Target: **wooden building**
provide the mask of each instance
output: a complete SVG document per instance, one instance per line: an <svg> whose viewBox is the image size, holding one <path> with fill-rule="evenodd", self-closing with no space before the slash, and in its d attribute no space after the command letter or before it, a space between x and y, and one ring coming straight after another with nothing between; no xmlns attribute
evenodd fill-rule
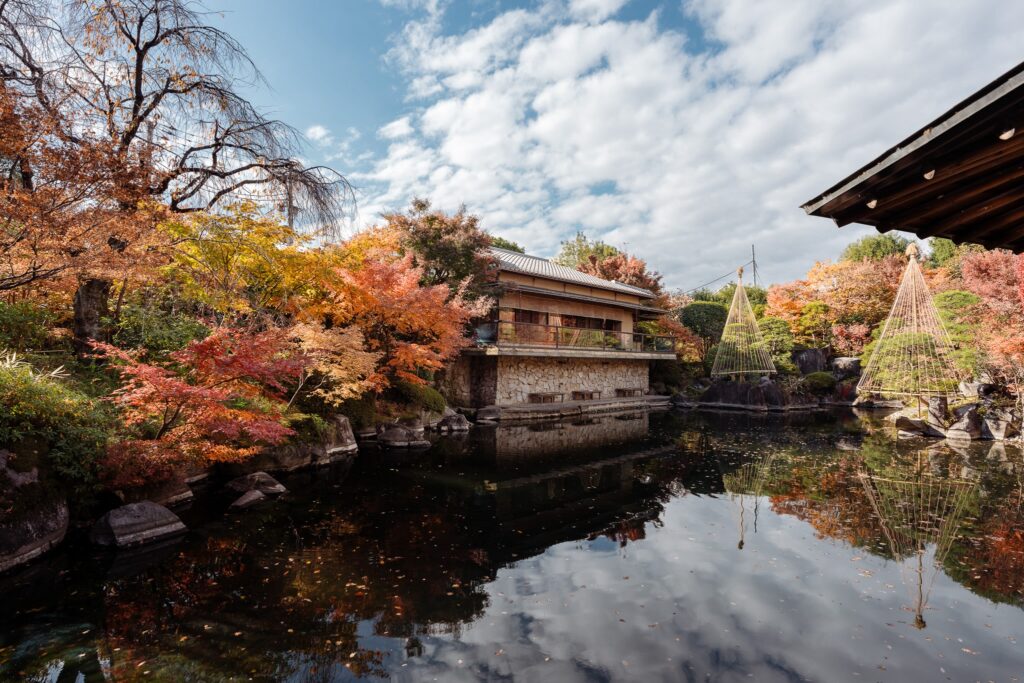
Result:
<svg viewBox="0 0 1024 683"><path fill-rule="evenodd" d="M903 230L922 238L943 237L959 243L978 243L990 248L1006 248L1019 252L1024 250L1024 62L1010 70L840 182L804 204L802 208L810 215L832 218L839 227L854 223L874 226L880 231Z"/></svg>
<svg viewBox="0 0 1024 683"><path fill-rule="evenodd" d="M672 338L643 334L636 323L655 319L664 312L652 306L654 294L648 290L602 279L540 258L498 248L492 250L499 266L495 292L497 304L490 318L477 324L474 347L467 349L448 371L446 386L449 400L455 405L476 408L544 403L590 402L634 400L642 402L649 389L649 365L652 360L674 358L674 346Z"/></svg>

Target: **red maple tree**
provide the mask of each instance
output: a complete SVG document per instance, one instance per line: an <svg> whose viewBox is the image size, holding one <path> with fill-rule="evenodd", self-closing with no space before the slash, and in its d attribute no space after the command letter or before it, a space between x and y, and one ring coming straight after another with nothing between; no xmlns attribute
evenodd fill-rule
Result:
<svg viewBox="0 0 1024 683"><path fill-rule="evenodd" d="M133 486L169 477L175 469L187 463L203 464L213 461L238 461L254 454L263 446L278 444L294 432L280 421L286 405L282 398L288 383L297 381L307 359L295 350L287 334L278 328L254 334L222 327L202 341L196 341L173 355L167 364L142 363L136 354L99 342L94 347L114 363L125 383L111 397L121 410L127 436L110 445L104 468L110 484L116 487Z"/></svg>

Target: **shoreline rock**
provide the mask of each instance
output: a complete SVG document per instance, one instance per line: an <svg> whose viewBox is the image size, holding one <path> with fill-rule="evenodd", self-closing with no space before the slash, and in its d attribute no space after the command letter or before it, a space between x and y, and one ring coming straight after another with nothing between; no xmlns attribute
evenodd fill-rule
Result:
<svg viewBox="0 0 1024 683"><path fill-rule="evenodd" d="M154 542L186 533L188 529L175 514L163 506L149 501L134 502L108 512L96 522L90 535L91 541L98 545L125 548Z"/></svg>

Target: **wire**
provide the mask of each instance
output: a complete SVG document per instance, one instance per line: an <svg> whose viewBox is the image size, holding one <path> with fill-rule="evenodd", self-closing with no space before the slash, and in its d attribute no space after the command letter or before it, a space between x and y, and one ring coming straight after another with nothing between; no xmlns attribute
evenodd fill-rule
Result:
<svg viewBox="0 0 1024 683"><path fill-rule="evenodd" d="M696 287L689 289L683 290L679 293L688 294L703 289L708 286L722 280L734 276L736 271L732 270L724 275ZM754 261L752 260L741 265L740 267L745 267L754 263Z"/></svg>

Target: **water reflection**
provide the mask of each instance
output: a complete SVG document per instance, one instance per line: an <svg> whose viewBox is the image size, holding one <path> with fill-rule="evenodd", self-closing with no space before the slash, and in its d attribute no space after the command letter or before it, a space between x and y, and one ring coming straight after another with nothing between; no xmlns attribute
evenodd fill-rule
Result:
<svg viewBox="0 0 1024 683"><path fill-rule="evenodd" d="M286 481L292 496L241 516L224 515L228 501L206 495L187 515L193 533L164 556L112 559L75 544L27 572L0 580L0 680L337 681L364 678L403 680L748 680L870 680L1008 679L1021 671L1016 642L1024 630L1024 552L1021 455L1014 447L980 447L958 452L940 445L925 451L843 416L641 415L637 418L480 429L463 439L444 439L427 453L365 455L352 471L301 473Z"/></svg>
<svg viewBox="0 0 1024 683"><path fill-rule="evenodd" d="M916 628L924 628L926 624L923 614L936 576L945 562L959 531L962 518L969 507L975 507L973 499L976 493L976 482L940 479L919 471L914 479L901 479L861 472L858 476L866 492L894 556L904 571L904 582L911 589ZM925 563L925 555L930 549L933 553L930 561ZM908 579L907 572L914 576Z"/></svg>

